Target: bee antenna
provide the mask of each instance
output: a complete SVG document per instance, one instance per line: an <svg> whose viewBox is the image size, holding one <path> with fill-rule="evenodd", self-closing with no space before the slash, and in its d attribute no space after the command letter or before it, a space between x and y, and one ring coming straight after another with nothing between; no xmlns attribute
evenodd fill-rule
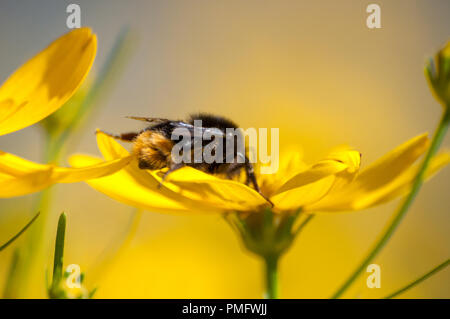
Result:
<svg viewBox="0 0 450 319"><path fill-rule="evenodd" d="M160 122L168 121L167 119L159 118L146 117L130 116L125 116L125 118L137 120L151 123Z"/></svg>
<svg viewBox="0 0 450 319"><path fill-rule="evenodd" d="M125 118L136 120L144 121L148 121L151 119L146 117L130 116L125 116Z"/></svg>

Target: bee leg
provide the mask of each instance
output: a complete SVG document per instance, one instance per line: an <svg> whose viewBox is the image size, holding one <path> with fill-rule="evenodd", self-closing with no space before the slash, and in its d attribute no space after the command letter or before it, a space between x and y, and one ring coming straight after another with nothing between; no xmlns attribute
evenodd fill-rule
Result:
<svg viewBox="0 0 450 319"><path fill-rule="evenodd" d="M101 132L115 139L117 139L126 142L131 142L140 134L135 132L124 133L117 135L102 131Z"/></svg>
<svg viewBox="0 0 450 319"><path fill-rule="evenodd" d="M230 165L226 171L226 175L228 179L232 179L237 175L239 174L242 168L244 168L244 164L242 163L232 163ZM248 182L245 183L248 185ZM247 179L248 181L248 178Z"/></svg>
<svg viewBox="0 0 450 319"><path fill-rule="evenodd" d="M157 187L159 189L160 189L162 185L170 173L171 173L185 166L185 164L183 163L172 163L172 164L169 169L163 176L160 182Z"/></svg>
<svg viewBox="0 0 450 319"><path fill-rule="evenodd" d="M246 158L245 168L247 176L247 180L249 180L253 185L256 191L269 203L270 203L271 207L274 207L274 205L272 201L264 195L262 193L257 182L256 177L254 173L254 169L252 164Z"/></svg>

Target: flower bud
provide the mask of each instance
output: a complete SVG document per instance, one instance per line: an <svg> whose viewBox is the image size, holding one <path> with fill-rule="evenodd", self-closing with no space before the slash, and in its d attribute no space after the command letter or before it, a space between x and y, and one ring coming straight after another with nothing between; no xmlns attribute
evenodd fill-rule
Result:
<svg viewBox="0 0 450 319"><path fill-rule="evenodd" d="M450 103L450 42L448 42L445 47L440 50L436 55L435 59L430 59L426 66L425 70L425 74L427 78L433 93L439 102L445 106L443 107L449 107Z"/></svg>

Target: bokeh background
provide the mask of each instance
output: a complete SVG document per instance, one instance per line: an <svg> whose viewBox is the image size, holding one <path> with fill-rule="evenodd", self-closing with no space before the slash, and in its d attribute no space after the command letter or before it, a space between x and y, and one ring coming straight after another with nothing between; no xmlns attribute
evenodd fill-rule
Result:
<svg viewBox="0 0 450 319"><path fill-rule="evenodd" d="M366 7L373 1L233 1L126 1L74 1L81 6L82 25L89 26L97 33L99 45L93 75L103 63L117 36L124 27L129 27L134 40L133 50L113 90L99 102L98 111L79 135L82 142L69 145L70 152L98 154L94 133L96 127L116 133L140 128L141 124L125 119L125 115L158 116L181 119L191 112L206 111L228 116L244 127L280 127L281 146L293 145L303 150L306 161L311 162L324 156L330 148L340 144L349 144L361 151L363 167L410 137L435 128L442 110L430 93L423 75L423 62L450 38L450 2L446 0L423 1L376 1L381 7L382 28L371 30L366 27ZM50 236L54 236L57 215L64 210L68 215L65 264L76 263L86 272L88 288L99 286L97 297L114 298L258 298L262 296L262 266L257 259L243 250L236 236L220 216L178 216L144 212L135 237L127 248L117 255L117 249L128 227L133 210L81 184L55 186ZM344 281L370 247L397 205L398 201L374 209L344 214L322 214L310 223L281 263L281 298L327 298ZM450 171L447 167L425 186L396 234L376 260L381 267L381 289L367 289L364 274L345 296L371 298L382 297L432 268L450 256L449 241ZM67 30L66 23L68 1L1 0L0 5L0 76L1 82L25 61ZM32 210L34 195L0 200L0 242L4 242L34 214ZM41 162L43 142L41 132L37 125L0 138L0 149ZM410 298L450 298L450 270L447 269L402 296ZM5 282L13 248L9 248L0 255L0 288ZM33 296L45 296L41 278L35 278ZM444 148L450 146L450 138L446 138Z"/></svg>

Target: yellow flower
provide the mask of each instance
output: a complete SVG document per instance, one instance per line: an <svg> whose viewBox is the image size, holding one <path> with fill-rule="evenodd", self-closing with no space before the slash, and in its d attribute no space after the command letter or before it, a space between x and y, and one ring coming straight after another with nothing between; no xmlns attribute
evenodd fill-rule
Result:
<svg viewBox="0 0 450 319"><path fill-rule="evenodd" d="M222 213L225 219L240 237L246 248L265 260L267 269L269 297L276 296L276 281L272 275L280 256L289 248L300 231L311 219L315 212L334 212L359 210L383 203L405 194L409 191L419 168L414 163L429 147L429 140L424 133L399 146L359 173L361 154L353 149L338 149L324 159L313 165L306 165L295 152L281 156L280 169L275 174L267 175L256 174L263 197L252 188L238 181L220 178L189 167L185 167L175 171L160 185L166 169L153 171L139 169L136 158L132 159L122 170L102 178L87 180L88 184L95 189L120 202L146 210L164 213ZM130 158L130 153L112 138L101 132L97 133L97 143L104 158L109 161ZM103 160L87 155L75 155L70 158L71 165L80 168L99 164ZM427 173L428 177L450 162L450 153L443 153L433 158ZM270 199L274 206L270 206L266 198Z"/></svg>
<svg viewBox="0 0 450 319"><path fill-rule="evenodd" d="M88 27L72 30L53 42L45 49L29 60L11 75L0 88L0 135L4 135L21 129L36 123L59 109L74 93L79 87L89 72L95 58L97 43L96 37Z"/></svg>
<svg viewBox="0 0 450 319"><path fill-rule="evenodd" d="M59 109L77 91L89 72L95 57L97 45L96 35L92 33L91 29L85 27L68 32L56 40L13 73L0 88L0 136L22 129L43 119ZM125 158L80 169L68 168L37 164L5 152L0 151L0 197L10 197L23 195L39 191L55 183L70 183L106 175L118 170L128 163L130 159Z"/></svg>
<svg viewBox="0 0 450 319"><path fill-rule="evenodd" d="M360 153L353 150L337 150L324 159L313 165L307 166L295 155L281 158L281 166L277 174L257 176L262 193L274 203L273 212L280 214L296 211L300 209L304 212L332 212L358 210L377 205L403 195L408 190L417 170L414 162L428 149L429 141L425 134L416 137L398 147L384 156L361 172L359 172L360 162ZM152 171L139 169L136 160L132 159L129 165L111 175L86 181L91 187L123 203L150 211L169 213L197 212L214 213L238 212L251 214L260 212L270 206L264 198L252 188L238 181L223 179L189 167L185 167L172 173L159 187L164 170ZM97 142L104 159L110 161L130 158L129 152L113 139L98 131ZM87 155L75 155L70 158L71 165L80 168L100 164L103 160ZM443 153L434 159L428 172L428 176L450 162L449 153Z"/></svg>

